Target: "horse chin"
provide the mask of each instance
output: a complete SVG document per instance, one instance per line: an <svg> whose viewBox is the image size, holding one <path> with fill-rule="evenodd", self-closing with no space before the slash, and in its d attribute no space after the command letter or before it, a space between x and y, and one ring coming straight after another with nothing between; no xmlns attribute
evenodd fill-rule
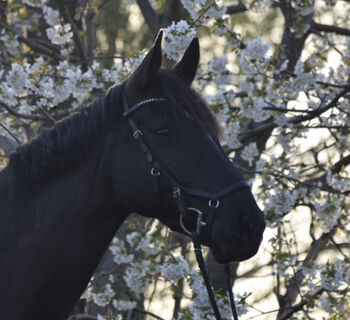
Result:
<svg viewBox="0 0 350 320"><path fill-rule="evenodd" d="M257 248L255 249L244 250L240 249L229 248L226 246L219 246L213 245L209 247L214 258L218 263L222 264L234 261L242 261L247 260L254 256L257 252Z"/></svg>

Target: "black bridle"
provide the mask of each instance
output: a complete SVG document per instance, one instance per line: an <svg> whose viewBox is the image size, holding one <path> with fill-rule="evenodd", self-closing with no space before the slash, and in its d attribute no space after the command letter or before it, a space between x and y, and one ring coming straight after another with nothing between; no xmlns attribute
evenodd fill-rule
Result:
<svg viewBox="0 0 350 320"><path fill-rule="evenodd" d="M191 237L193 243L197 261L203 277L213 310L217 320L221 320L221 318L215 298L207 273L206 268L201 249L200 236L201 229L205 228L210 231L211 224L214 218L215 210L219 207L221 199L227 195L242 188L249 188L248 182L242 180L238 181L216 192L209 192L199 189L185 187L180 183L162 166L156 161L144 140L142 131L137 126L134 120L132 119L131 114L140 108L145 105L154 103L165 102L166 98L151 98L143 100L129 108L127 100L126 90L124 87L123 98L123 115L128 121L133 132L132 134L144 156L151 165L151 175L159 178L161 174L166 177L172 189L173 197L176 201L179 212L179 222L183 231ZM208 214L204 222L203 212L197 208L193 207L188 207L185 202L184 195L188 196L192 196L208 200ZM225 271L230 303L234 319L238 320L238 317L233 295L229 263L225 263ZM195 231L191 231L184 225L184 220L190 212L197 214L197 219ZM161 184L158 179L158 186Z"/></svg>

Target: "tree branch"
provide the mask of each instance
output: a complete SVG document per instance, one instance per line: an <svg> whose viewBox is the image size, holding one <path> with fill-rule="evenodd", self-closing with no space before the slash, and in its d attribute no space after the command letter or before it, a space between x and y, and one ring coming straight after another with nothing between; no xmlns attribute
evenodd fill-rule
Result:
<svg viewBox="0 0 350 320"><path fill-rule="evenodd" d="M313 12L305 16L301 16L291 2L286 0L279 0L278 6L283 14L285 22L284 26L284 30L281 42L279 48L278 52L278 56L280 63L288 60L287 72L293 72L296 64L299 59L304 48L305 41L310 33L309 31L305 31L303 34L299 34L296 30L298 30L297 25L301 23L306 25L310 25L312 21Z"/></svg>
<svg viewBox="0 0 350 320"><path fill-rule="evenodd" d="M336 105L338 103L339 99L346 95L346 94L350 92L350 85L339 92L331 101L331 102L323 106L313 110L313 111L306 115L298 116L295 117L290 120L290 123L296 124L300 123L304 121L310 120L321 115L321 114L325 112Z"/></svg>
<svg viewBox="0 0 350 320"><path fill-rule="evenodd" d="M284 310L293 308L293 304L298 294L303 280L305 276L302 270L300 268L291 279L288 284L286 293L279 301L280 306L281 310L279 312L277 318L278 320L287 319L286 315L289 311ZM311 246L310 250L303 262L302 265L306 266L317 258L321 250L323 250L326 245L335 233L336 227L333 227L332 231L325 233L323 233L321 237L314 241Z"/></svg>
<svg viewBox="0 0 350 320"><path fill-rule="evenodd" d="M350 164L350 154L345 157L341 159L337 162L334 165L331 169L331 172L334 173L339 173L343 166L346 166ZM304 181L304 183L312 184L316 184L317 186L317 183L325 181L327 174L327 172L321 176L317 178L306 180L308 181Z"/></svg>
<svg viewBox="0 0 350 320"><path fill-rule="evenodd" d="M320 32L324 32L335 33L341 35L350 36L350 29L343 28L332 25L321 24L314 22L312 22L310 26L310 32L315 33Z"/></svg>
<svg viewBox="0 0 350 320"><path fill-rule="evenodd" d="M0 27L3 28L8 31L12 32L17 35L17 40L24 43L34 50L35 51L42 53L54 58L61 58L60 54L53 50L28 38L23 37L15 28L8 25L2 22L0 22Z"/></svg>
<svg viewBox="0 0 350 320"><path fill-rule="evenodd" d="M148 0L136 0L136 1L147 24L153 35L156 35L160 26L159 23L159 17L155 10L153 8Z"/></svg>
<svg viewBox="0 0 350 320"><path fill-rule="evenodd" d="M0 102L0 106L4 108L6 110L12 115L16 117L28 120L32 120L36 121L45 120L46 118L47 117L43 117L34 115L29 115L20 113L16 111L2 102Z"/></svg>
<svg viewBox="0 0 350 320"><path fill-rule="evenodd" d="M311 120L319 116L323 113L332 108L335 107L339 100L341 98L350 92L350 86L348 86L342 90L327 104L322 107L312 110L306 115L297 116L290 118L289 123L296 124L309 120ZM253 124L253 127L240 133L238 136L239 139L242 144L246 142L254 136L262 135L260 134L267 131L267 130L271 130L279 126L274 120L269 122L260 124Z"/></svg>
<svg viewBox="0 0 350 320"><path fill-rule="evenodd" d="M84 71L88 70L87 69L87 63L84 61L87 61L86 52L83 39L80 35L79 30L73 19L70 14L66 4L57 2L58 7L59 5L60 11L60 12L65 21L69 23L71 25L73 33L73 37L78 55L79 56L81 65Z"/></svg>
<svg viewBox="0 0 350 320"><path fill-rule="evenodd" d="M94 58L93 50L94 46L94 27L93 23L94 11L91 9L87 9L87 12L85 16L86 34L87 51L86 54L87 61L93 62L92 61Z"/></svg>
<svg viewBox="0 0 350 320"><path fill-rule="evenodd" d="M227 6L226 10L226 14L234 14L244 12L248 10L244 3L240 1L239 4L235 5L233 5Z"/></svg>
<svg viewBox="0 0 350 320"><path fill-rule="evenodd" d="M350 164L350 153L349 155L343 158L336 163L335 164L331 170L334 173L339 173L343 166L346 166Z"/></svg>
<svg viewBox="0 0 350 320"><path fill-rule="evenodd" d="M17 143L19 146L21 143L15 135L5 126L1 123L0 122L0 127L4 129Z"/></svg>
<svg viewBox="0 0 350 320"><path fill-rule="evenodd" d="M149 315L150 316L156 319L161 320L166 320L162 318L151 312L139 309L134 308L133 311L143 314Z"/></svg>

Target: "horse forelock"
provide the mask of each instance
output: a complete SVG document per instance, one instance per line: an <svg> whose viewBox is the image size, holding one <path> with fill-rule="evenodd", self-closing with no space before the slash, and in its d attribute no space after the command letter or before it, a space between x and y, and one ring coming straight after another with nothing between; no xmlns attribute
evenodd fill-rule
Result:
<svg viewBox="0 0 350 320"><path fill-rule="evenodd" d="M217 139L220 139L222 133L221 128L209 106L204 100L199 93L179 78L169 70L162 69L159 73L160 74L162 86L168 100L170 99L171 106L171 110L184 111L194 120L203 127L208 134Z"/></svg>

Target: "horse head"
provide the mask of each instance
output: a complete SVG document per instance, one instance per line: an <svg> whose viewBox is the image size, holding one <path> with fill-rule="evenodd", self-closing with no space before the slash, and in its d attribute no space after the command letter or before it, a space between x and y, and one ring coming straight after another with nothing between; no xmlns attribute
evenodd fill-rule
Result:
<svg viewBox="0 0 350 320"><path fill-rule="evenodd" d="M208 106L191 85L196 73L199 62L199 46L198 39L193 39L180 61L171 69L162 69L162 30L154 44L137 69L124 84L123 116L119 124L122 143L113 157L113 182L116 192L126 208L145 216L157 218L173 230L185 234L197 233L202 244L209 246L216 260L222 263L229 261L248 259L256 253L260 244L265 226L264 217L255 200L248 185L223 150L219 142L220 128Z"/></svg>

